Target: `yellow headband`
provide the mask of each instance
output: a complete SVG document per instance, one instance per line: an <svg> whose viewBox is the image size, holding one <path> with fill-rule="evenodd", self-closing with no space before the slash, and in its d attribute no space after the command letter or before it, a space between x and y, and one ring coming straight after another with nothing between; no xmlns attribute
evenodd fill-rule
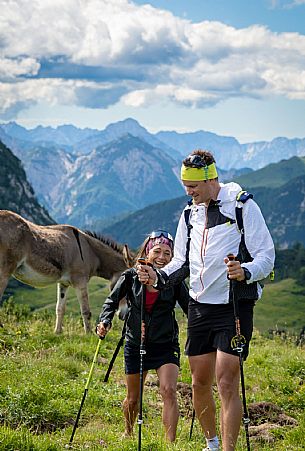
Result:
<svg viewBox="0 0 305 451"><path fill-rule="evenodd" d="M190 181L198 181L214 179L218 177L217 170L215 164L216 163L213 163L208 166L207 166L200 168L188 167L184 165L182 165L181 170L181 180Z"/></svg>

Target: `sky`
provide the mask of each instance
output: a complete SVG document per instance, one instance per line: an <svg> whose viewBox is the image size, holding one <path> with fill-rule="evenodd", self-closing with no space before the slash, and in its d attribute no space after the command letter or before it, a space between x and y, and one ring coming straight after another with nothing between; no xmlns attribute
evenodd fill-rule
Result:
<svg viewBox="0 0 305 451"><path fill-rule="evenodd" d="M104 129L108 124L132 117L153 134L161 130L173 130L180 132L203 130L234 137L242 143L258 141L270 141L276 137L305 138L305 0L154 0L148 1L112 0L0 0L0 122L15 121L28 129L41 125L55 127L62 124L72 124L78 127Z"/></svg>

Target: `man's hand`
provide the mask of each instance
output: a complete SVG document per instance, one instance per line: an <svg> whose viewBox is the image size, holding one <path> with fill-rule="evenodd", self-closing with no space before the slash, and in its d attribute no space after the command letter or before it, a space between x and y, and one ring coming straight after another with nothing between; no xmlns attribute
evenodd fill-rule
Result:
<svg viewBox="0 0 305 451"><path fill-rule="evenodd" d="M224 262L227 266L228 279L233 280L241 281L245 280L245 274L243 269L240 264L240 262L236 260L230 260L228 257L224 257Z"/></svg>
<svg viewBox="0 0 305 451"><path fill-rule="evenodd" d="M138 264L136 267L137 274L140 281L142 283L146 285L150 285L150 286L154 285L157 280L157 276L156 272L152 267L148 265Z"/></svg>

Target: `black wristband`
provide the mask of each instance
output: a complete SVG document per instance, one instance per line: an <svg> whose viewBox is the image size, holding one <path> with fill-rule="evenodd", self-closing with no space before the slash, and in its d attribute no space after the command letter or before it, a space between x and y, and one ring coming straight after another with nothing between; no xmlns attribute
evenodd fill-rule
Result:
<svg viewBox="0 0 305 451"><path fill-rule="evenodd" d="M251 273L247 268L243 267L244 274L245 276L245 280L247 281L251 279L252 275Z"/></svg>

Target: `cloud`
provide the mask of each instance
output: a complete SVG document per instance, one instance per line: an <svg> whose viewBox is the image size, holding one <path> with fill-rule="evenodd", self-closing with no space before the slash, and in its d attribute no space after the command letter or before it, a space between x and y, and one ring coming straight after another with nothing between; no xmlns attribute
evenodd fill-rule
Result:
<svg viewBox="0 0 305 451"><path fill-rule="evenodd" d="M92 108L106 108L111 104L115 103L127 90L122 86L118 87L107 83L103 84L79 80L49 79L28 79L26 80L20 80L14 83L0 83L0 114L2 118L6 117L8 111L12 113L14 111L16 112L33 104L43 101L52 105L57 105L61 104L66 105L80 105Z"/></svg>
<svg viewBox="0 0 305 451"><path fill-rule="evenodd" d="M305 5L305 0L270 0L271 8L274 9L280 8L281 9L289 9L304 5Z"/></svg>
<svg viewBox="0 0 305 451"><path fill-rule="evenodd" d="M42 101L52 104L75 105L91 108L106 108L120 101L127 105L136 107L169 102L187 106L204 108L233 97L262 97L283 96L290 99L305 99L305 36L297 33L275 33L262 26L257 25L239 29L217 22L205 21L198 23L176 17L172 13L146 5L139 6L128 0L32 0L17 0L13 2L4 0L0 21L0 114L5 115ZM290 5L304 4L305 0L294 0ZM273 1L273 7L280 6L279 1Z"/></svg>
<svg viewBox="0 0 305 451"><path fill-rule="evenodd" d="M37 74L40 68L40 64L33 58L28 58L20 57L12 59L10 58L0 57L0 80L12 80L17 77L24 75L28 75L32 76Z"/></svg>
<svg viewBox="0 0 305 451"><path fill-rule="evenodd" d="M292 2L287 5L287 7L294 8L292 7L297 7L303 5L305 5L305 0L293 0Z"/></svg>

